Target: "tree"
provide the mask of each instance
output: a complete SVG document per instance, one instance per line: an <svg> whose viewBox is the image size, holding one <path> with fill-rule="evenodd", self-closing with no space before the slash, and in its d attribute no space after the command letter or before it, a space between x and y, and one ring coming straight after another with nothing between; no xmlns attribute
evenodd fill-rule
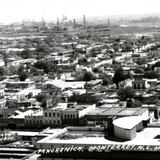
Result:
<svg viewBox="0 0 160 160"><path fill-rule="evenodd" d="M128 100L127 101L126 107L129 108L134 108L134 104L133 100L130 99Z"/></svg>
<svg viewBox="0 0 160 160"><path fill-rule="evenodd" d="M23 72L25 69L23 65L21 65L18 69L18 73Z"/></svg>
<svg viewBox="0 0 160 160"><path fill-rule="evenodd" d="M78 59L78 64L83 65L88 63L88 61L86 57L81 57L83 58Z"/></svg>
<svg viewBox="0 0 160 160"><path fill-rule="evenodd" d="M41 69L46 73L47 73L51 70L50 69L51 66L47 63L43 61L38 61L34 64L34 68L35 67L39 69Z"/></svg>
<svg viewBox="0 0 160 160"><path fill-rule="evenodd" d="M112 81L113 79L113 83L115 83L117 87L118 90L119 87L119 82L123 81L124 79L125 81L125 76L123 72L123 69L121 67L119 68L115 71Z"/></svg>
<svg viewBox="0 0 160 160"><path fill-rule="evenodd" d="M5 72L4 68L0 67L0 76L4 76Z"/></svg>
<svg viewBox="0 0 160 160"><path fill-rule="evenodd" d="M41 106L44 108L46 108L47 104L47 95L45 94L41 94L43 93L39 94L35 97L38 102L41 102Z"/></svg>
<svg viewBox="0 0 160 160"><path fill-rule="evenodd" d="M139 101L134 101L130 99L128 100L127 101L126 107L129 108L141 107L142 105L143 104Z"/></svg>
<svg viewBox="0 0 160 160"><path fill-rule="evenodd" d="M0 53L2 55L4 63L5 63L5 66L7 66L8 60L8 54L3 50L1 50Z"/></svg>
<svg viewBox="0 0 160 160"><path fill-rule="evenodd" d="M21 54L20 54L23 59L27 59L32 57L31 51L28 49L26 49L22 51Z"/></svg>
<svg viewBox="0 0 160 160"><path fill-rule="evenodd" d="M25 81L28 76L28 73L24 71L25 69L23 65L21 65L18 69L18 73L20 81Z"/></svg>
<svg viewBox="0 0 160 160"><path fill-rule="evenodd" d="M130 87L124 87L126 88L122 88L117 92L119 93L117 93L119 97L121 100L125 100L130 99L135 97L135 91Z"/></svg>
<svg viewBox="0 0 160 160"><path fill-rule="evenodd" d="M112 83L112 80L109 76L102 79L102 85L107 85Z"/></svg>
<svg viewBox="0 0 160 160"><path fill-rule="evenodd" d="M144 73L145 71L141 68L135 68L134 71L134 73Z"/></svg>
<svg viewBox="0 0 160 160"><path fill-rule="evenodd" d="M143 57L143 60L142 58L138 58L136 61L137 64L141 66L141 65L146 63L146 61Z"/></svg>
<svg viewBox="0 0 160 160"><path fill-rule="evenodd" d="M28 75L25 71L22 71L18 73L20 81L25 81L27 79Z"/></svg>
<svg viewBox="0 0 160 160"><path fill-rule="evenodd" d="M44 84L46 85L42 85L41 88L43 92L48 93L51 95L56 96L61 94L61 89L52 84Z"/></svg>
<svg viewBox="0 0 160 160"><path fill-rule="evenodd" d="M32 74L34 76L39 75L37 68L33 67L30 69L30 74Z"/></svg>
<svg viewBox="0 0 160 160"><path fill-rule="evenodd" d="M49 50L49 46L44 42L40 42L37 46L36 50L39 52L47 53Z"/></svg>
<svg viewBox="0 0 160 160"><path fill-rule="evenodd" d="M153 66L153 70L155 67L160 67L160 61L156 62Z"/></svg>
<svg viewBox="0 0 160 160"><path fill-rule="evenodd" d="M159 78L159 75L154 71L147 71L146 73L145 71L144 78L152 79Z"/></svg>
<svg viewBox="0 0 160 160"><path fill-rule="evenodd" d="M119 43L115 42L115 44L114 42L112 47L116 53L117 52L118 52L120 48Z"/></svg>
<svg viewBox="0 0 160 160"><path fill-rule="evenodd" d="M68 99L69 102L75 102L83 104L96 104L100 99L100 98L90 94L87 93L85 94L80 95L74 94L70 97Z"/></svg>
<svg viewBox="0 0 160 160"><path fill-rule="evenodd" d="M95 73L98 73L99 71L99 69L98 68L94 68L91 70Z"/></svg>
<svg viewBox="0 0 160 160"><path fill-rule="evenodd" d="M95 79L93 74L90 72L85 72L83 77L83 81L89 81Z"/></svg>

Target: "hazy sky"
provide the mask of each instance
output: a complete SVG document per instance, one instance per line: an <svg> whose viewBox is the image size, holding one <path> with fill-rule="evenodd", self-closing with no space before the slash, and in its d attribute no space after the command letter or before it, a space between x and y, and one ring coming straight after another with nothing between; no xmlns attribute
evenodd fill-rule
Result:
<svg viewBox="0 0 160 160"><path fill-rule="evenodd" d="M112 15L135 14L152 13L160 13L160 0L0 0L0 22L4 22L19 21L23 19L32 19L39 20L43 17L47 20L55 20L57 16L62 17L63 13L64 14L71 18L75 17L75 18L83 15L84 14L87 16L91 16Z"/></svg>

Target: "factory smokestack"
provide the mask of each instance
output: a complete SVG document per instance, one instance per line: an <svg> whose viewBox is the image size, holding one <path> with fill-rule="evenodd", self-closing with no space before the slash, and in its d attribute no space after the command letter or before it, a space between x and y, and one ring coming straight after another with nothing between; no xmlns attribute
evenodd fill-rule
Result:
<svg viewBox="0 0 160 160"><path fill-rule="evenodd" d="M73 23L74 29L76 26L76 20L74 18Z"/></svg>
<svg viewBox="0 0 160 160"><path fill-rule="evenodd" d="M59 29L59 18L57 16L57 29Z"/></svg>
<svg viewBox="0 0 160 160"><path fill-rule="evenodd" d="M86 18L84 14L83 16L83 27L87 26L86 25Z"/></svg>

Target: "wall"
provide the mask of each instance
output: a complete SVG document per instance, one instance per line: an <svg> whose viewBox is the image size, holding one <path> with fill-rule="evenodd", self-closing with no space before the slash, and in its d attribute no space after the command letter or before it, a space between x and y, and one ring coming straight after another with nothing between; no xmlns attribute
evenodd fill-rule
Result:
<svg viewBox="0 0 160 160"><path fill-rule="evenodd" d="M118 138L128 140L130 140L136 137L136 127L135 127L131 129L126 129L115 126L114 127L114 135Z"/></svg>

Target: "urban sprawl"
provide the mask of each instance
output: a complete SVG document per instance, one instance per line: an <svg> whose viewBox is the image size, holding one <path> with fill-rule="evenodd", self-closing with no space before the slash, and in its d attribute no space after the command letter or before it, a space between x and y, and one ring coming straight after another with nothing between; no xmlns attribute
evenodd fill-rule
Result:
<svg viewBox="0 0 160 160"><path fill-rule="evenodd" d="M46 22L43 17L41 22L24 20L20 23L13 23L9 25L0 24L0 158L25 159L39 160L59 158L61 153L69 158L75 159L76 152L80 153L80 158L84 159L87 152L94 152L94 154L102 152L106 154L110 152L128 151L133 152L160 152L160 42L160 27L148 25L135 25L112 23L111 19L106 19L104 24L99 24L89 23L85 15L79 20L70 20L65 16L58 18L56 22L52 23Z"/></svg>

